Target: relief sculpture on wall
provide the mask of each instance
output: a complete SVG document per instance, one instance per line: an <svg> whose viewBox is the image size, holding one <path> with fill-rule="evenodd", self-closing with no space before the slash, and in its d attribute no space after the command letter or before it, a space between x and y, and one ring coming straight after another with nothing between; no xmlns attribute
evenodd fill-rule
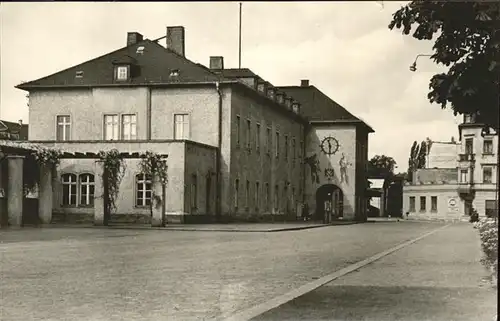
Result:
<svg viewBox="0 0 500 321"><path fill-rule="evenodd" d="M347 169L350 166L352 166L352 163L348 162L344 153L342 153L342 156L340 160L339 159L340 173L341 183L346 182L344 183L349 184L348 180Z"/></svg>
<svg viewBox="0 0 500 321"><path fill-rule="evenodd" d="M311 177L312 183L316 183L318 184L320 183L319 178L319 174L321 170L320 171L319 161L317 158L317 154L314 154L304 159L304 162L309 165L311 172Z"/></svg>

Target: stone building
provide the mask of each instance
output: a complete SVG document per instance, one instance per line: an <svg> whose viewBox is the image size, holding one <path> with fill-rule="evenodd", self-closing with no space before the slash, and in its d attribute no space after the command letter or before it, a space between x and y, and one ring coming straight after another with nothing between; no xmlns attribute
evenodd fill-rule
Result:
<svg viewBox="0 0 500 321"><path fill-rule="evenodd" d="M216 220L294 220L301 216L304 208L319 219L331 220L335 216L363 220L366 216L366 189L365 166L367 160L368 136L373 130L305 80L298 86L274 86L248 69L226 69L223 57L210 57L209 67L190 61L185 55L185 31L183 27L167 27L167 36L153 40L145 39L137 32L128 32L126 46L110 53L40 79L21 84L16 87L29 92L29 142L74 154L116 149L125 153L142 153L149 150L168 156L168 183L165 189L160 224L168 222L210 222ZM102 188L99 165L91 158L65 157L59 166L54 188L52 221L92 221L97 212L95 202ZM138 169L138 159L128 158L118 197L116 212L110 221L131 222L153 222L148 207L151 201L152 183ZM166 48L158 43L166 37Z"/></svg>
<svg viewBox="0 0 500 321"><path fill-rule="evenodd" d="M473 208L478 211L480 216L491 215L497 215L496 203L498 154L498 134L492 130L486 134L482 133L484 125L476 122L474 115L465 115L463 123L459 125L460 142L431 142L428 158L431 164L424 169L419 169L413 173L413 183L406 183L403 189L404 197L403 210L409 213L409 217L424 219L467 220ZM451 159L449 155L455 151L455 156Z"/></svg>

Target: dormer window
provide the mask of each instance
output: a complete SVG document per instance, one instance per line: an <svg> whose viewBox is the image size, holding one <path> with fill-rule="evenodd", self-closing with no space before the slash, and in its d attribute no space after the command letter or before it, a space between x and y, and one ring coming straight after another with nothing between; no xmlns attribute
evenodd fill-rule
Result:
<svg viewBox="0 0 500 321"><path fill-rule="evenodd" d="M259 92L264 92L265 87L263 83L259 83L261 84L258 84L257 88Z"/></svg>
<svg viewBox="0 0 500 321"><path fill-rule="evenodd" d="M129 79L129 73L130 67L128 66L116 66L115 69L116 75L115 73L116 80L121 81L125 81Z"/></svg>
<svg viewBox="0 0 500 321"><path fill-rule="evenodd" d="M136 54L138 54L142 55L144 52L145 47L143 46L139 46L136 51Z"/></svg>
<svg viewBox="0 0 500 321"><path fill-rule="evenodd" d="M285 100L285 104L287 108L290 108L291 106L291 100L292 99L288 98Z"/></svg>
<svg viewBox="0 0 500 321"><path fill-rule="evenodd" d="M475 121L475 114L465 114L464 117L464 123L474 123Z"/></svg>
<svg viewBox="0 0 500 321"><path fill-rule="evenodd" d="M299 112L299 105L298 103L294 103L293 102L292 107L293 112L298 114Z"/></svg>
<svg viewBox="0 0 500 321"><path fill-rule="evenodd" d="M170 71L170 77L175 77L179 76L179 71L178 69L174 69Z"/></svg>
<svg viewBox="0 0 500 321"><path fill-rule="evenodd" d="M84 72L82 71L76 71L76 73L75 77L78 78L83 78Z"/></svg>
<svg viewBox="0 0 500 321"><path fill-rule="evenodd" d="M276 96L278 103L282 104L284 100L283 94L277 94Z"/></svg>

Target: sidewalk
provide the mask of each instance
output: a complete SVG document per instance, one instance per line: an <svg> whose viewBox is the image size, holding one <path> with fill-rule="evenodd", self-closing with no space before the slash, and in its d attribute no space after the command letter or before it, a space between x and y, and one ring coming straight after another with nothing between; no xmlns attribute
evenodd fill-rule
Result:
<svg viewBox="0 0 500 321"><path fill-rule="evenodd" d="M352 321L365 320L381 321L408 320L433 320L437 321L448 320L480 320L493 321L497 310L497 291L484 281L487 273L479 261L481 256L478 232L468 223L457 223L403 248L351 273L337 279L319 288L255 318L252 320L348 320Z"/></svg>

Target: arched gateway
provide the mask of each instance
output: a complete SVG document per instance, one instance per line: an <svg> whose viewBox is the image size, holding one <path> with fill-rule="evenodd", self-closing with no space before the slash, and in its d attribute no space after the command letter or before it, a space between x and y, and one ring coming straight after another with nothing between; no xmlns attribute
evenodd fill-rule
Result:
<svg viewBox="0 0 500 321"><path fill-rule="evenodd" d="M326 184L319 187L316 192L316 206L315 219L323 221L325 223L330 223L332 220L343 217L343 193L341 189L336 185L332 184Z"/></svg>

